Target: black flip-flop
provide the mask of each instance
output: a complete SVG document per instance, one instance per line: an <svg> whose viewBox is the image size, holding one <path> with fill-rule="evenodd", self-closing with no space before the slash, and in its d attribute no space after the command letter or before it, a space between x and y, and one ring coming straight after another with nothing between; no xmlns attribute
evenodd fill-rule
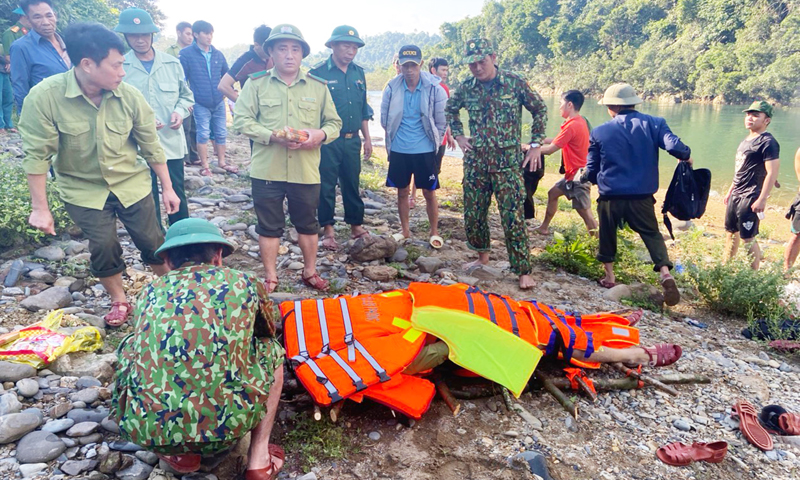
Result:
<svg viewBox="0 0 800 480"><path fill-rule="evenodd" d="M782 435L788 435L779 424L778 420L781 415L788 413L786 409L778 405L769 405L762 408L761 412L758 417L759 421L763 427L772 433Z"/></svg>

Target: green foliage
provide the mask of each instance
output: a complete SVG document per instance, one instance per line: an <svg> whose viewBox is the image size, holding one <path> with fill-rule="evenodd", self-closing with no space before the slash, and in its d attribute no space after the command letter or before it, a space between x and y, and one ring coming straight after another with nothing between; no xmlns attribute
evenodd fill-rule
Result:
<svg viewBox="0 0 800 480"><path fill-rule="evenodd" d="M35 229L28 224L28 218L31 212L31 201L27 183L27 178L24 172L17 163L12 162L5 158L0 157L0 184L4 186L3 200L0 204L0 249L6 249L16 245L38 242L45 238L45 234ZM71 224L69 217L57 192L55 181L48 181L47 194L49 205L54 218L56 232L60 233Z"/></svg>
<svg viewBox="0 0 800 480"><path fill-rule="evenodd" d="M567 272L591 279L600 279L603 275L603 269L601 264L595 260L594 256L598 245L597 239L591 236L576 223L573 223L561 233L554 232L554 242L546 246L544 251L539 255L538 260L557 268L561 268Z"/></svg>
<svg viewBox="0 0 800 480"><path fill-rule="evenodd" d="M355 449L350 436L345 434L344 427L333 423L325 417L320 421L316 421L305 412L299 416L295 425L287 430L284 438L286 451L300 452L301 460L301 467L307 470L323 461L341 459Z"/></svg>

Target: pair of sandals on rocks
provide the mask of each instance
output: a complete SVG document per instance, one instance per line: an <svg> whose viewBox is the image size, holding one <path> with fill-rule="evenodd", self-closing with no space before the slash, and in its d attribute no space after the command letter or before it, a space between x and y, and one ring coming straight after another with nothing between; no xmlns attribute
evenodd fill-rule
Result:
<svg viewBox="0 0 800 480"><path fill-rule="evenodd" d="M740 424L739 428L742 434L751 444L764 451L769 451L775 448L771 434L786 436L800 435L800 414L788 412L784 407L777 405L770 405L763 408L759 414L754 406L746 400L739 400L732 408L732 417L738 417ZM703 461L711 463L721 463L727 452L728 446L727 442L718 441L710 443L696 442L688 446L680 442L672 443L658 449L655 455L664 463L675 466L685 466L697 461Z"/></svg>
<svg viewBox="0 0 800 480"><path fill-rule="evenodd" d="M272 444L268 446L270 457L270 465L262 469L247 469L244 476L245 480L276 480L282 468L285 460L285 453L282 447ZM187 454L171 455L163 455L159 454L158 457L162 460L173 470L182 474L189 474L198 471L201 467L202 463L202 459L201 455L192 453ZM275 459L280 460L280 466L276 465Z"/></svg>

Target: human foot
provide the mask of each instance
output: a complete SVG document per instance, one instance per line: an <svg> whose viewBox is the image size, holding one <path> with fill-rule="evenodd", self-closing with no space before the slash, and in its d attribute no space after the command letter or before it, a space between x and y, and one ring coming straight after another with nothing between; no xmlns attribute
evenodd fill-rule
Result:
<svg viewBox="0 0 800 480"><path fill-rule="evenodd" d="M519 275L519 288L522 290L527 290L532 288L536 286L536 283L531 276L526 274L527 275Z"/></svg>
<svg viewBox="0 0 800 480"><path fill-rule="evenodd" d="M534 228L534 233L540 235L544 235L544 236L548 235L552 234L551 233L548 228L544 228L541 226L535 229Z"/></svg>
<svg viewBox="0 0 800 480"><path fill-rule="evenodd" d="M334 235L330 234L330 235L327 234L323 236L322 244L323 248L327 250L334 251L338 250L339 246L335 239Z"/></svg>
<svg viewBox="0 0 800 480"><path fill-rule="evenodd" d="M480 266L487 265L488 263L489 262L485 262L480 259L475 260L462 265L462 269L466 271L468 271L473 268Z"/></svg>

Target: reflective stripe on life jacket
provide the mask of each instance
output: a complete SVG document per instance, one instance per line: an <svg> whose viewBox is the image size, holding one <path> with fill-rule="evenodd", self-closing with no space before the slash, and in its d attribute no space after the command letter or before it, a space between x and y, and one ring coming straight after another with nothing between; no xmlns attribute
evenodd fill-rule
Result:
<svg viewBox="0 0 800 480"><path fill-rule="evenodd" d="M287 357L293 361L297 377L318 404L327 405L359 393L365 394L371 386L388 381L404 369L416 356L424 344L425 335L410 329L409 319L412 311L412 297L406 290L372 295L346 296L333 299L311 299L281 303L280 309L284 319L284 340ZM427 389L419 399L398 399L398 410L402 411L410 405L419 406L427 394ZM410 390L406 388L393 391L404 392Z"/></svg>

